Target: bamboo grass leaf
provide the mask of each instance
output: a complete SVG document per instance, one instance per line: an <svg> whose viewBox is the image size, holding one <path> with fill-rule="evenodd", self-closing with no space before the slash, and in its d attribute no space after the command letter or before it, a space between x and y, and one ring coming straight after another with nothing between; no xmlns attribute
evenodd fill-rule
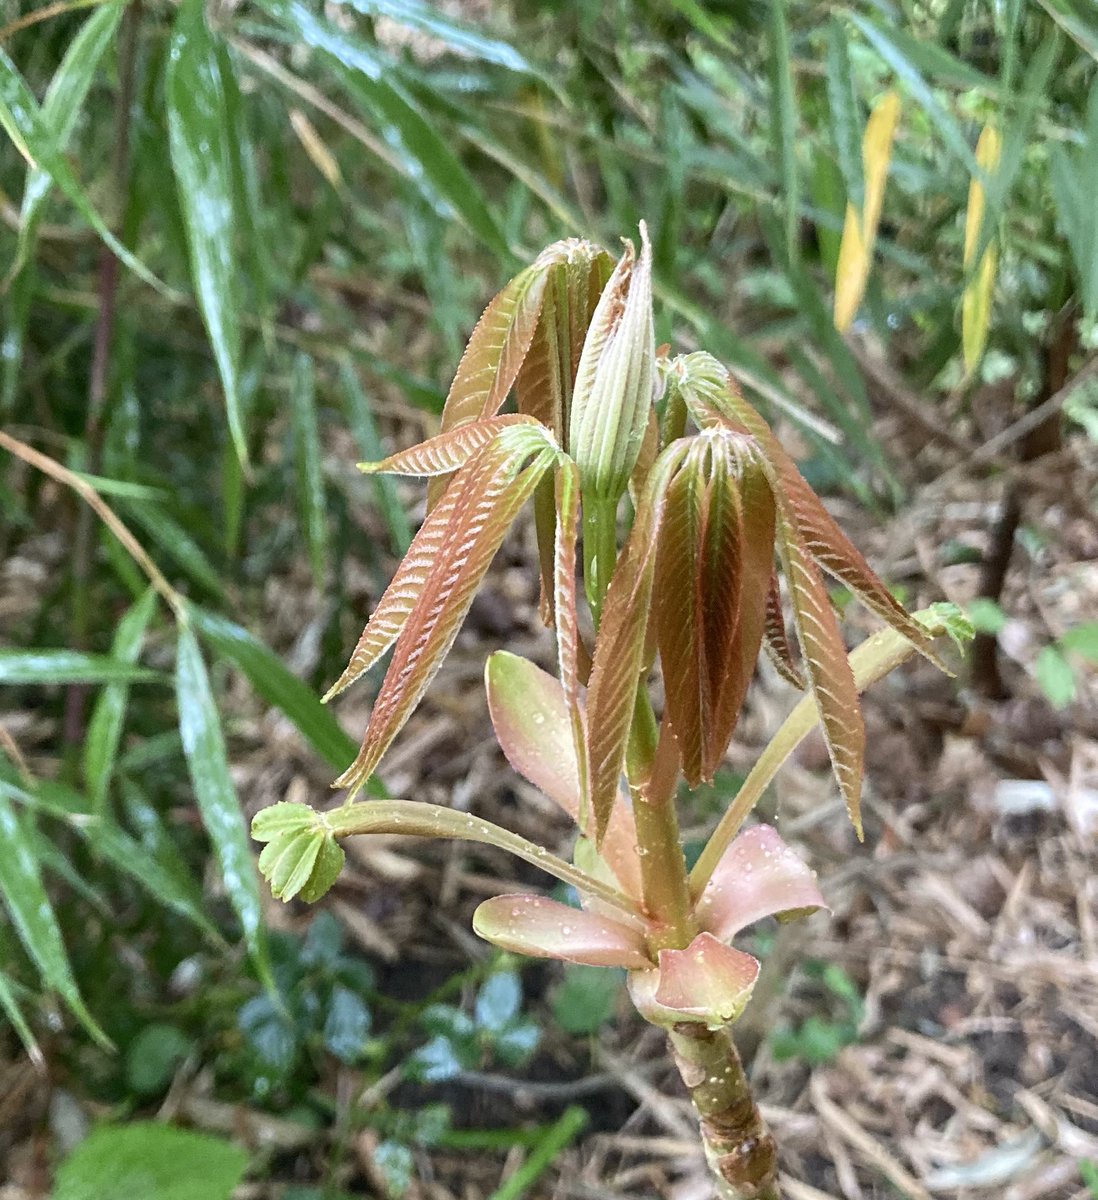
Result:
<svg viewBox="0 0 1098 1200"><path fill-rule="evenodd" d="M158 674L130 663L109 657L68 650L0 650L0 685L70 684L77 683L99 684L146 682L162 679Z"/></svg>
<svg viewBox="0 0 1098 1200"><path fill-rule="evenodd" d="M258 883L240 803L231 777L221 723L199 645L189 625L180 629L177 648L176 689L182 742L199 810L219 861L227 894L240 920L248 947L263 981L271 980Z"/></svg>
<svg viewBox="0 0 1098 1200"><path fill-rule="evenodd" d="M239 319L240 305L237 286L236 221L231 151L227 139L228 124L226 86L221 74L223 61L206 21L204 0L184 0L177 14L170 38L166 79L170 152L191 262L193 284L224 391L229 430L240 464L249 462L240 391L241 333Z"/></svg>
<svg viewBox="0 0 1098 1200"><path fill-rule="evenodd" d="M320 755L333 767L341 767L355 751L354 741L345 734L330 711L322 706L311 688L289 670L277 655L246 629L224 617L194 606L188 609L192 623L203 639L223 658L234 664L248 679L262 697L283 712Z"/></svg>
<svg viewBox="0 0 1098 1200"><path fill-rule="evenodd" d="M32 92L7 53L0 47L0 122L19 151L31 166L47 173L100 238L124 265L146 283L171 300L176 297L111 231L91 201L58 145L54 131L48 126Z"/></svg>
<svg viewBox="0 0 1098 1200"><path fill-rule="evenodd" d="M772 0L769 6L770 18L770 120L781 184L781 206L783 214L784 244L787 261L794 262L799 256L799 178L796 152L797 116L787 12L787 0Z"/></svg>
<svg viewBox="0 0 1098 1200"><path fill-rule="evenodd" d="M834 315L836 329L845 332L853 322L863 298L871 267L895 132L900 113L899 93L890 90L874 108L866 127L863 144L864 202L859 210L852 201L848 201L836 275Z"/></svg>
<svg viewBox="0 0 1098 1200"><path fill-rule="evenodd" d="M31 1028L19 1004L13 982L4 971L0 968L0 1010L4 1013L29 1056L39 1068L44 1068L44 1060L39 1046Z"/></svg>
<svg viewBox="0 0 1098 1200"><path fill-rule="evenodd" d="M861 110L849 57L846 32L837 18L832 18L828 28L827 59L827 92L830 114L832 140L849 201L858 212L863 209L864 183L862 148L863 124Z"/></svg>
<svg viewBox="0 0 1098 1200"><path fill-rule="evenodd" d="M311 357L302 353L296 357L291 384L291 407L300 512L314 582L318 588L323 588L326 579L328 558L328 535L324 481L316 398L315 367Z"/></svg>
<svg viewBox="0 0 1098 1200"><path fill-rule="evenodd" d="M446 498L455 493L453 513L421 592L398 636L393 658L377 698L359 755L333 785L357 790L371 777L381 758L418 703L452 645L485 572L515 517L557 455L555 449L538 450L531 465L516 475L516 470L529 455L527 449L514 450L500 438L467 463L447 489Z"/></svg>
<svg viewBox="0 0 1098 1200"><path fill-rule="evenodd" d="M93 811L103 813L106 803L108 790L124 722L129 690L125 683L113 683L106 686L98 699L89 722L83 753L83 771ZM157 595L150 587L119 622L110 656L120 663L135 664L139 658L147 627L156 607Z"/></svg>
<svg viewBox="0 0 1098 1200"><path fill-rule="evenodd" d="M0 793L0 836L4 849L0 857L0 892L15 930L46 985L55 990L89 1033L101 1046L110 1047L110 1040L88 1012L76 983L55 913L42 880L39 861L34 849L32 833L16 813L6 795Z"/></svg>
<svg viewBox="0 0 1098 1200"><path fill-rule="evenodd" d="M42 122L52 132L57 151L65 152L104 53L114 37L126 5L117 1L103 5L89 16L71 42L49 85L41 109ZM20 214L19 238L15 263L12 268L13 276L31 258L45 203L54 182L48 171L33 167L28 170Z"/></svg>
<svg viewBox="0 0 1098 1200"><path fill-rule="evenodd" d="M981 251L985 215L985 186L982 177L974 177L970 185L965 226L964 257L965 284L962 301L962 343L966 374L970 378L978 367L986 347L990 326L997 265L997 247L994 240L985 240ZM1001 138L994 124L988 123L984 128L977 143L976 154L977 163L988 178L992 177L998 167L1001 149Z"/></svg>

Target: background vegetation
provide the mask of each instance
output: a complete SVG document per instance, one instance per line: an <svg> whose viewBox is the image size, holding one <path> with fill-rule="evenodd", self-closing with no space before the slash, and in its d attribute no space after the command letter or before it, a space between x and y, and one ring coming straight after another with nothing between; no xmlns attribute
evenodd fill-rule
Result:
<svg viewBox="0 0 1098 1200"><path fill-rule="evenodd" d="M577 1107L532 1127L467 1130L423 1083L526 1065L543 1038L585 1037L614 1015L613 977L577 970L531 1002L513 965L485 958L408 996L382 983L330 913L299 923L267 912L252 866L243 810L271 802L322 764L343 768L355 742L315 697L335 675L416 519L407 495L352 468L410 428L430 429L467 333L490 294L547 242L575 234L613 245L646 217L656 237L658 340L705 341L780 424L816 487L884 519L911 506L930 478L1006 470L1007 498L985 550L973 687L1001 694L1002 581L1020 519L1011 468L1059 446L1064 418L1098 437L1094 358L1098 329L1098 22L1090 0L864 0L826 5L798 1L428 4L413 0L117 0L28 6L0 1L0 606L0 895L0 1003L12 1030L5 1054L28 1054L114 1125L84 1143L58 1176L58 1197L95 1196L95 1172L156 1152L224 1176L194 1196L227 1195L248 1161L228 1145L137 1122L168 1102L181 1071L208 1073L210 1104L240 1102L283 1121L250 1162L251 1178L300 1179L293 1197L352 1177L350 1143L365 1129L373 1140L374 1188L406 1189L421 1146L526 1147L523 1167L495 1195L522 1195L587 1119ZM847 203L860 213L873 184L861 148L870 112L894 88L901 106L871 270L850 330L834 326L835 281ZM1095 652L1095 626L1082 619L1044 639L1031 671L1055 705L1069 705ZM783 1033L782 1052L827 1060L856 1035L861 999L835 970L824 976L837 1016ZM137 562L87 503L96 496L124 521L152 562ZM963 343L962 304L991 306L986 349ZM985 196L987 218L965 254L973 185ZM1002 139L998 164L976 162L978 136L990 126ZM981 286L980 255L991 247L999 266ZM285 1165L313 1144L309 1170ZM60 1162L67 1142L55 1136L46 1158Z"/></svg>

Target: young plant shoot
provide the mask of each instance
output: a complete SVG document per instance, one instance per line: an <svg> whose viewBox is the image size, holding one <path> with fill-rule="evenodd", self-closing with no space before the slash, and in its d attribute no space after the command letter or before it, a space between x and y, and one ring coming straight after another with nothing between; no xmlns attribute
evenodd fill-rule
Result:
<svg viewBox="0 0 1098 1200"><path fill-rule="evenodd" d="M477 934L510 952L628 970L630 996L641 1016L664 1029L700 1117L702 1139L719 1195L730 1200L777 1198L777 1150L757 1108L729 1031L749 1001L760 964L730 944L741 930L764 917L797 918L827 907L812 872L767 824L743 825L776 770L818 718L852 823L862 838L860 805L865 739L858 692L918 650L938 663L931 642L952 620L943 609L912 617L901 607L826 511L774 434L717 360L702 352L673 357L654 346L650 244L642 224L639 253L627 242L619 262L584 240L558 242L515 277L488 306L460 362L436 437L362 469L430 478L429 513L329 696L346 688L394 649L359 754L335 784L349 791L343 806L322 813L300 804L278 803L255 817L253 835L267 844L259 862L277 897L315 900L331 887L343 863L342 838L368 832L467 839L506 849L577 889L581 910L537 894L502 895L481 903L473 919ZM496 735L511 766L568 814L578 831L571 863L485 820L423 803L355 799L410 716L448 652L494 555L527 500L533 504L540 555L541 613L556 639L556 677L506 650L491 655L485 668L488 703ZM779 731L722 818L693 871L686 869L675 810L681 778L691 789L713 779L732 737L761 650L806 696ZM888 625L849 657L824 582L825 572L855 594ZM799 653L787 637L778 572L784 576ZM658 660L663 712L656 712L649 691ZM513 393L516 412L499 415Z"/></svg>

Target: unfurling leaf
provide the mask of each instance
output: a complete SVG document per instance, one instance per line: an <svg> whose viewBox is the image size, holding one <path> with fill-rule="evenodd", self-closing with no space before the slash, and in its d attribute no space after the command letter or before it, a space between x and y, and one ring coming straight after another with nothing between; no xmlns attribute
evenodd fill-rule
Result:
<svg viewBox="0 0 1098 1200"><path fill-rule="evenodd" d="M777 572L772 574L766 602L766 621L764 635L764 648L776 670L786 681L799 690L803 690L806 684L794 657L787 633Z"/></svg>
<svg viewBox="0 0 1098 1200"><path fill-rule="evenodd" d="M655 375L655 350L652 305L652 256L646 228L642 222L640 259L629 242L601 297L590 324L578 364L569 423L567 450L578 465L584 495L614 504L625 491L640 452L654 397Z"/></svg>
<svg viewBox="0 0 1098 1200"><path fill-rule="evenodd" d="M900 113L901 102L898 92L889 91L875 106L868 120L863 140L864 200L860 211L852 201L848 201L836 275L834 324L841 333L850 327L861 303L868 279L879 222L895 131Z"/></svg>
<svg viewBox="0 0 1098 1200"><path fill-rule="evenodd" d="M590 798L595 818L596 841L602 843L618 793L644 655L656 554L656 533L662 521L668 485L687 451L683 443L675 443L664 452L652 472L629 538L609 584L603 621L596 640L588 697L588 750Z"/></svg>
<svg viewBox="0 0 1098 1200"><path fill-rule="evenodd" d="M537 426L537 421L522 415L507 415L468 422L377 462L359 463L359 469L365 473L379 473L426 477L450 474L457 470L479 451L495 440L504 429L517 425Z"/></svg>
<svg viewBox="0 0 1098 1200"><path fill-rule="evenodd" d="M480 583L515 516L556 458L556 449L547 445L548 434L538 429L517 429L504 432L537 436L507 440L503 436L477 454L456 474L443 500L454 505L419 594L397 638L393 659L376 701L362 747L355 761L333 785L357 790L371 776L381 758L418 703L452 645ZM533 462L522 470L532 453Z"/></svg>
<svg viewBox="0 0 1098 1200"><path fill-rule="evenodd" d="M997 264L997 248L994 238L985 239L983 233L986 197L983 179L974 176L970 185L965 227L964 266L966 281L962 303L962 343L966 373L969 377L976 371L985 350L990 323ZM984 126L976 147L976 162L988 176L993 175L998 167L1001 149L1001 138L995 126L990 123Z"/></svg>

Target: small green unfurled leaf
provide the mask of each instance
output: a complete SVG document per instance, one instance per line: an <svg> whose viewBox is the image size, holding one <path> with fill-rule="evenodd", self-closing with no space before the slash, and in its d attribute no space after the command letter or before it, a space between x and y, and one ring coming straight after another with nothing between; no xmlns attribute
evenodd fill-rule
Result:
<svg viewBox="0 0 1098 1200"><path fill-rule="evenodd" d="M232 782L221 723L201 652L194 634L187 624L180 629L177 648L176 689L182 742L199 810L221 867L226 892L240 920L247 945L263 978L270 977L258 883L240 803Z"/></svg>
<svg viewBox="0 0 1098 1200"><path fill-rule="evenodd" d="M505 433L538 435L508 442L503 435L475 456L457 474L447 490L445 500L453 493L453 510L422 589L397 638L393 659L377 698L359 756L333 785L358 790L373 773L381 758L418 703L452 645L480 583L514 518L558 455L556 449L545 445L546 432L533 428L518 428ZM539 436L543 449L535 449ZM522 469L533 454L533 462Z"/></svg>
<svg viewBox="0 0 1098 1200"><path fill-rule="evenodd" d="M240 305L237 286L236 229L231 150L227 140L228 120L225 82L221 74L223 62L207 23L205 0L184 0L177 14L170 38L166 76L169 144L190 255L194 289L210 341L225 396L229 430L239 461L246 465L248 457L240 394Z"/></svg>
<svg viewBox="0 0 1098 1200"><path fill-rule="evenodd" d="M1035 667L1037 680L1046 697L1054 708L1061 709L1068 707L1075 698L1077 689L1074 673L1070 664L1057 646L1045 646L1038 654Z"/></svg>
<svg viewBox="0 0 1098 1200"><path fill-rule="evenodd" d="M646 228L642 222L639 260L630 242L601 297L590 324L579 361L569 417L568 450L578 466L584 495L613 504L625 491L639 455L654 398L655 376L655 350L652 306L651 249Z"/></svg>
<svg viewBox="0 0 1098 1200"><path fill-rule="evenodd" d="M994 240L987 241L977 262L976 255L982 240L985 209L985 186L982 179L974 176L970 185L965 227L964 264L966 279L962 303L962 342L966 373L970 376L976 371L985 350L990 326L993 295L997 268L997 247ZM976 147L976 159L979 166L990 178L998 167L1001 149L1001 138L995 126L990 123L984 126Z"/></svg>

